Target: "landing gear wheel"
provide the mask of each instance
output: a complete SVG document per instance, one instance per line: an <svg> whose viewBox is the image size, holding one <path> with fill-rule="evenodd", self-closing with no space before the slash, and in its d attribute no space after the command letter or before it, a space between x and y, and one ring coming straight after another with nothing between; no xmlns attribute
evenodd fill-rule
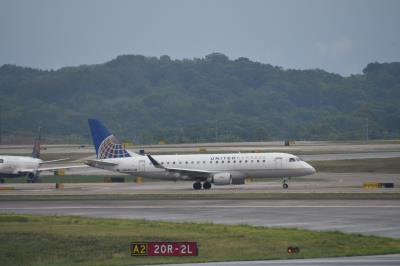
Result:
<svg viewBox="0 0 400 266"><path fill-rule="evenodd" d="M203 185L199 182L197 182L193 184L193 189L198 190L200 190L202 186Z"/></svg>
<svg viewBox="0 0 400 266"><path fill-rule="evenodd" d="M285 189L289 188L288 187L287 181L288 182L290 178L291 177L284 177L282 181L283 187Z"/></svg>
<svg viewBox="0 0 400 266"><path fill-rule="evenodd" d="M204 182L203 184L203 188L206 189L210 189L211 187L211 183L207 182Z"/></svg>

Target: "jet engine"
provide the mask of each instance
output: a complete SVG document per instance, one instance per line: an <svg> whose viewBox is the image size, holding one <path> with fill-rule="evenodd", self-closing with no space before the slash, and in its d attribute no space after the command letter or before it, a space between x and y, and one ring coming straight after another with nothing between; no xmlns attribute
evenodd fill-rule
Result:
<svg viewBox="0 0 400 266"><path fill-rule="evenodd" d="M212 183L214 183L214 185L230 185L232 182L232 177L230 173L217 173L213 175L212 179Z"/></svg>
<svg viewBox="0 0 400 266"><path fill-rule="evenodd" d="M244 184L245 184L245 180L246 178L243 174L239 173L233 173L231 176L232 180L231 184L237 185Z"/></svg>

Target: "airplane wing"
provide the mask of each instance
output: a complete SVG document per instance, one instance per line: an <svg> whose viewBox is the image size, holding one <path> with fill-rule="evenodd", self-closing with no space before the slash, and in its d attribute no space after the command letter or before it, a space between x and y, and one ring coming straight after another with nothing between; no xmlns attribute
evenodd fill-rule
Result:
<svg viewBox="0 0 400 266"><path fill-rule="evenodd" d="M215 173L218 173L215 171L210 171L193 169L177 168L169 168L162 165L150 155L147 155L147 156L154 166L154 167L166 170L166 171L171 172L184 174L192 176L197 176L208 177Z"/></svg>
<svg viewBox="0 0 400 266"><path fill-rule="evenodd" d="M19 172L21 173L38 172L47 171L51 171L63 169L81 168L87 167L89 166L83 165L77 165L73 166L69 166L51 167L46 167L34 169L20 169Z"/></svg>
<svg viewBox="0 0 400 266"><path fill-rule="evenodd" d="M63 161L70 159L71 158L61 158L63 159L58 159L54 160L44 161L41 163L39 164L44 164L56 162Z"/></svg>

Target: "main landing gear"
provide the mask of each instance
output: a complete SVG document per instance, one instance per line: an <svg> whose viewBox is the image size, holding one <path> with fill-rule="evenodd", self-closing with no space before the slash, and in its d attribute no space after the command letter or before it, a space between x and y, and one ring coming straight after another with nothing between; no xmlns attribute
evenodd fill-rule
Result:
<svg viewBox="0 0 400 266"><path fill-rule="evenodd" d="M32 172L28 174L27 177L27 183L36 183L38 179L38 175L34 173L32 173Z"/></svg>
<svg viewBox="0 0 400 266"><path fill-rule="evenodd" d="M290 178L284 177L282 181L283 184L283 188L286 189L288 188L288 184L287 183L289 179Z"/></svg>
<svg viewBox="0 0 400 266"><path fill-rule="evenodd" d="M198 190L200 190L203 186L203 189L207 189L206 190L211 188L211 183L208 182L204 182L203 184L200 182L195 182L193 185L193 189Z"/></svg>

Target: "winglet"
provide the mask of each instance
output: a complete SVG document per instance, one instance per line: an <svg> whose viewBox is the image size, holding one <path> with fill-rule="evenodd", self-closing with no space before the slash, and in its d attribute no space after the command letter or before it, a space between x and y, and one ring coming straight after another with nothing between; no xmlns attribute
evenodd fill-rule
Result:
<svg viewBox="0 0 400 266"><path fill-rule="evenodd" d="M165 167L161 165L158 161L154 159L151 155L147 154L147 156L151 162L154 166L154 167L158 168L165 169Z"/></svg>

